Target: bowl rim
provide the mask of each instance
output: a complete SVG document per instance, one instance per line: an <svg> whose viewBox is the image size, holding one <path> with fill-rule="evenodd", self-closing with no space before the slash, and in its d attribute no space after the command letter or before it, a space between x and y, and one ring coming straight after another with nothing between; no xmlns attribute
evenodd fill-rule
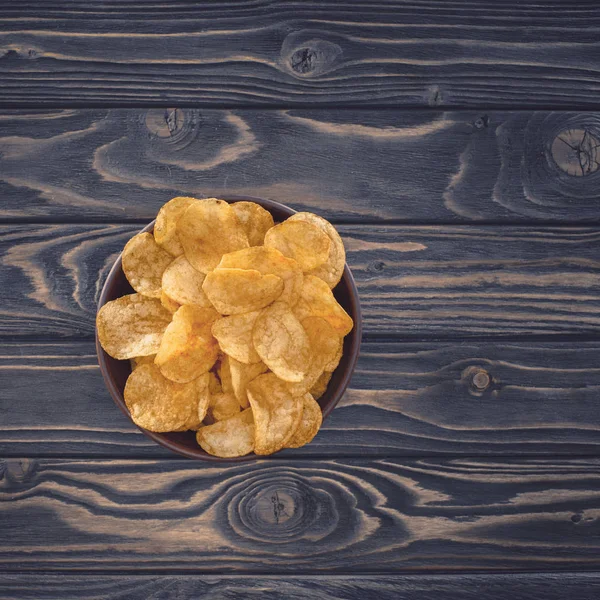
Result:
<svg viewBox="0 0 600 600"><path fill-rule="evenodd" d="M148 437L161 446L181 456L192 459L213 462L244 462L268 459L278 454L264 456L251 453L239 457L225 458L211 455L198 447L202 454L197 451L185 448L166 438L164 433L153 432L143 428L134 422L126 405L123 396L110 372L108 361L114 359L107 354L100 344L98 334L97 324L95 322L95 343L98 362L104 382L114 402L126 416L132 424ZM362 314L359 295L354 278L346 262L341 280L345 282L353 299L352 305L355 314L351 315L354 321L354 327L350 334L352 338L347 366L332 398L322 410L323 421L328 417L338 404L347 389L355 370L359 356L362 339ZM219 198L228 202L246 201L255 202L271 212L272 207L292 215L299 211L275 201L256 197L227 195ZM122 251L121 251L106 277L97 304L96 314L104 304L108 303L109 284L120 273L124 274L122 268ZM153 232L156 218L143 227L138 233Z"/></svg>

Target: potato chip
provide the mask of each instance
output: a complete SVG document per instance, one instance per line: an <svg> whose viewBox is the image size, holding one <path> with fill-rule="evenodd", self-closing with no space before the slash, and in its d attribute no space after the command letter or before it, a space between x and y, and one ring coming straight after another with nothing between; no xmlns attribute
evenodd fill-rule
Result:
<svg viewBox="0 0 600 600"><path fill-rule="evenodd" d="M303 410L303 398L291 396L284 382L279 379L273 372L259 376L249 383L247 389L249 399L254 418L255 428L255 453L259 455L266 455L276 452L285 446L292 437L301 422Z"/></svg>
<svg viewBox="0 0 600 600"><path fill-rule="evenodd" d="M256 270L263 274L272 274L282 278L284 282L284 289L278 300L293 306L297 301L301 291L303 280L303 275L300 265L294 260L286 257L274 248L260 246L245 249L224 255L219 263L218 268L234 268Z"/></svg>
<svg viewBox="0 0 600 600"><path fill-rule="evenodd" d="M179 219L177 223L177 234L183 247L186 258L195 269L204 273L210 272L217 266L223 255L249 246L247 236L232 207L226 201L210 198L195 202L190 205Z"/></svg>
<svg viewBox="0 0 600 600"><path fill-rule="evenodd" d="M160 299L162 274L173 259L171 255L164 250L156 243L152 234L146 232L135 235L126 244L122 254L122 269L127 279L135 291L149 297Z"/></svg>
<svg viewBox="0 0 600 600"><path fill-rule="evenodd" d="M99 341L104 350L113 358L121 360L157 353L164 333L171 320L172 316L156 299L149 298L140 294L130 294L109 302L100 308L96 321Z"/></svg>
<svg viewBox="0 0 600 600"><path fill-rule="evenodd" d="M212 323L219 316L214 309L205 308L189 305L185 305L178 309L166 330L156 357L155 362L160 368L162 374L171 380L181 383L192 381L210 369L216 361L218 356L218 344L211 332Z"/></svg>
<svg viewBox="0 0 600 600"><path fill-rule="evenodd" d="M249 405L247 394L247 385L259 375L264 373L268 370L265 364L261 362L248 365L242 363L229 356L229 363L232 387L236 398L242 408L247 408Z"/></svg>
<svg viewBox="0 0 600 600"><path fill-rule="evenodd" d="M317 226L323 230L331 240L331 244L327 260L321 265L310 271L309 274L316 276L326 282L332 290L339 282L343 274L346 258L345 249L341 238L335 227L325 219L312 213L306 212L300 212L289 217L288 221L305 221Z"/></svg>
<svg viewBox="0 0 600 600"><path fill-rule="evenodd" d="M310 367L311 358L310 343L306 332L287 304L277 302L262 311L256 321L253 331L253 340L254 346L262 360L280 379L291 382L301 382Z"/></svg>
<svg viewBox="0 0 600 600"><path fill-rule="evenodd" d="M193 411L185 426L185 430L196 430L201 426L202 422L206 415L209 405L210 400L209 385L209 373L205 373L193 381L192 383L196 385L197 393L197 410Z"/></svg>
<svg viewBox="0 0 600 600"><path fill-rule="evenodd" d="M218 340L221 350L231 357L245 364L257 363L261 361L260 357L254 348L252 340L252 330L260 311L253 311L247 313L236 315L227 316L215 321L212 327L212 334Z"/></svg>
<svg viewBox="0 0 600 600"><path fill-rule="evenodd" d="M284 255L297 261L304 272L314 269L326 262L329 256L331 241L327 234L317 226L305 221L300 220L296 221L285 221L271 228L266 234L264 240L265 247L271 247L280 251Z"/></svg>
<svg viewBox="0 0 600 600"><path fill-rule="evenodd" d="M218 368L218 373L223 393L224 392L233 394L233 390L231 374L230 368L229 357L226 355L221 358L220 364Z"/></svg>
<svg viewBox="0 0 600 600"><path fill-rule="evenodd" d="M317 400L323 396L327 389L330 380L332 376L332 372L324 371L310 390L310 394Z"/></svg>
<svg viewBox="0 0 600 600"><path fill-rule="evenodd" d="M232 458L249 454L254 448L254 423L252 410L248 409L226 420L201 428L197 433L197 442L208 454L224 458Z"/></svg>
<svg viewBox="0 0 600 600"><path fill-rule="evenodd" d="M247 236L250 246L259 246L263 244L265 235L268 230L274 226L273 218L271 214L259 205L253 202L242 201L236 202L231 205Z"/></svg>
<svg viewBox="0 0 600 600"><path fill-rule="evenodd" d="M337 332L339 336L345 336L351 331L354 325L352 319L338 303L328 285L321 279L315 276L309 275L305 275L304 282L299 300L292 310L300 321L310 316L317 316L326 319L334 328Z"/></svg>
<svg viewBox="0 0 600 600"><path fill-rule="evenodd" d="M176 197L171 200L162 206L158 213L154 227L154 238L159 245L173 256L179 256L183 254L183 248L179 239L176 227L179 219L190 205L198 200L190 197Z"/></svg>
<svg viewBox="0 0 600 600"><path fill-rule="evenodd" d="M168 310L172 315L176 312L181 305L173 300L163 291L161 293L160 299L162 306Z"/></svg>
<svg viewBox="0 0 600 600"><path fill-rule="evenodd" d="M195 382L184 384L176 383L164 377L156 365L146 364L138 367L130 375L126 383L124 391L124 399L133 420L139 426L154 432L167 432L185 427L198 409L198 389Z"/></svg>
<svg viewBox="0 0 600 600"><path fill-rule="evenodd" d="M163 292L180 305L186 305L191 304L211 309L212 305L201 287L205 278L205 274L195 270L184 256L180 256L174 260L163 273L162 282L162 286Z"/></svg>
<svg viewBox="0 0 600 600"><path fill-rule="evenodd" d="M207 296L216 309L222 314L226 315L246 313L260 309L272 303L281 295L284 286L283 281L280 277L271 274L263 275L258 270L248 270L228 268L219 268L208 273L204 282L203 288Z"/></svg>
<svg viewBox="0 0 600 600"><path fill-rule="evenodd" d="M302 397L303 405L302 417L299 425L292 437L285 445L286 448L298 448L303 446L312 441L320 429L322 422L322 414L320 406L315 400L309 392Z"/></svg>
<svg viewBox="0 0 600 600"><path fill-rule="evenodd" d="M145 356L140 356L130 359L131 369L133 370L139 366L143 364L147 364L154 363L155 354L151 355Z"/></svg>
<svg viewBox="0 0 600 600"><path fill-rule="evenodd" d="M240 412L241 406L233 393L219 393L211 396L208 412L215 422L221 421L229 418Z"/></svg>
<svg viewBox="0 0 600 600"><path fill-rule="evenodd" d="M212 394L222 393L223 391L221 384L219 380L213 371L209 371L209 392L212 396Z"/></svg>
<svg viewBox="0 0 600 600"><path fill-rule="evenodd" d="M339 347L337 352L333 359L326 364L324 368L325 371L333 372L338 366L340 362L343 355L343 339L340 339Z"/></svg>
<svg viewBox="0 0 600 600"><path fill-rule="evenodd" d="M306 332L310 343L311 361L309 368L304 377L300 382L288 383L288 386L293 396L300 396L306 394L316 383L328 364L335 358L339 350L341 344L341 340L334 329L329 322L322 318L318 317L308 317L302 321L302 325Z"/></svg>

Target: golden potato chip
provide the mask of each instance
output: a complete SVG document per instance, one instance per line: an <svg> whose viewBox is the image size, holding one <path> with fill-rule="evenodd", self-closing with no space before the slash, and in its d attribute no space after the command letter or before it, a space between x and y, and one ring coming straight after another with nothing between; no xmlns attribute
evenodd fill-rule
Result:
<svg viewBox="0 0 600 600"><path fill-rule="evenodd" d="M285 446L287 448L298 448L303 446L312 441L320 429L322 422L322 414L320 406L315 400L309 392L303 396L303 408L302 417L299 426Z"/></svg>
<svg viewBox="0 0 600 600"><path fill-rule="evenodd" d="M197 433L197 443L209 454L223 458L232 458L249 454L254 448L254 424L252 410L248 409L226 420L201 428Z"/></svg>
<svg viewBox="0 0 600 600"><path fill-rule="evenodd" d="M300 212L289 217L288 221L305 221L317 226L327 234L331 241L331 245L328 258L323 264L310 271L309 274L316 276L326 282L332 290L339 282L343 274L346 258L345 249L341 238L335 227L325 219L312 213L306 212Z"/></svg>
<svg viewBox="0 0 600 600"><path fill-rule="evenodd" d="M310 390L310 394L317 400L323 396L327 389L330 380L332 376L332 372L324 371Z"/></svg>
<svg viewBox="0 0 600 600"><path fill-rule="evenodd" d="M268 230L274 226L272 214L259 205L253 202L242 201L236 202L231 205L247 236L250 246L259 246L263 244L265 235Z"/></svg>
<svg viewBox="0 0 600 600"><path fill-rule="evenodd" d="M156 365L152 364L146 364L138 367L130 375L126 383L124 391L124 399L133 420L139 426L154 432L168 432L185 427L198 409L198 389L195 382L184 384L176 383L164 377Z"/></svg>
<svg viewBox="0 0 600 600"><path fill-rule="evenodd" d="M210 369L216 361L218 356L218 344L211 332L212 323L219 316L214 309L185 305L178 309L174 315L171 324L167 327L154 362L159 366L161 373L167 378L180 383L192 381Z"/></svg>
<svg viewBox="0 0 600 600"><path fill-rule="evenodd" d="M247 236L232 207L226 201L211 198L196 201L189 206L177 222L177 233L187 259L194 268L204 273L208 273L217 266L223 255L249 246Z"/></svg>
<svg viewBox="0 0 600 600"><path fill-rule="evenodd" d="M257 455L265 455L273 453L284 447L294 434L300 423L303 411L303 397L292 397L285 384L273 372L259 376L249 383L247 389L249 399L254 418L255 428L255 446L254 450Z"/></svg>
<svg viewBox="0 0 600 600"><path fill-rule="evenodd" d="M212 396L212 394L222 393L223 391L221 384L219 380L213 371L209 371L209 392Z"/></svg>
<svg viewBox="0 0 600 600"><path fill-rule="evenodd" d="M161 292L161 282L163 273L173 259L171 255L164 250L156 243L152 234L145 232L136 235L127 242L122 254L122 269L127 279L135 291L149 297L160 298Z"/></svg>
<svg viewBox="0 0 600 600"><path fill-rule="evenodd" d="M227 355L221 357L220 364L218 368L218 373L223 393L224 392L234 394L233 390L230 367L229 358Z"/></svg>
<svg viewBox="0 0 600 600"><path fill-rule="evenodd" d="M203 283L206 275L194 269L184 256L180 256L174 260L163 273L162 282L162 287L163 291L170 298L181 305L186 305L191 304L211 309L212 305L208 299L202 288Z"/></svg>
<svg viewBox="0 0 600 600"><path fill-rule="evenodd" d="M264 240L265 247L272 247L278 250L284 255L295 260L299 263L304 272L314 269L326 262L329 256L331 241L327 234L321 229L315 225L302 220L294 221L289 220L272 227L266 234Z"/></svg>
<svg viewBox="0 0 600 600"><path fill-rule="evenodd" d="M259 375L264 373L268 370L265 364L261 362L248 365L242 363L229 356L229 363L232 387L236 398L242 408L247 408L249 405L247 394L247 385Z"/></svg>
<svg viewBox="0 0 600 600"><path fill-rule="evenodd" d="M213 336L218 340L221 350L231 357L245 364L257 363L261 361L260 357L254 348L252 340L252 330L260 311L252 311L252 312L224 317L214 322L212 329Z"/></svg>
<svg viewBox="0 0 600 600"><path fill-rule="evenodd" d="M154 363L155 354L152 355L135 357L130 359L130 362L132 370L143 364L147 364Z"/></svg>
<svg viewBox="0 0 600 600"><path fill-rule="evenodd" d="M339 364L343 355L343 339L340 339L339 347L337 352L335 356L325 365L324 370L331 372L335 371Z"/></svg>
<svg viewBox="0 0 600 600"><path fill-rule="evenodd" d="M272 303L281 295L284 286L283 281L280 277L271 274L263 275L258 270L249 270L226 268L219 268L207 274L202 288L211 302L220 313L225 315L247 313L264 307Z"/></svg>
<svg viewBox="0 0 600 600"><path fill-rule="evenodd" d="M253 342L256 350L267 367L281 379L290 382L301 382L309 368L311 360L310 343L306 332L287 304L278 302L263 310L257 319L253 331Z"/></svg>
<svg viewBox="0 0 600 600"><path fill-rule="evenodd" d="M190 197L176 197L171 200L162 206L158 213L154 227L154 238L158 244L173 256L179 256L183 254L183 248L178 237L176 225L179 219L190 205L198 200Z"/></svg>
<svg viewBox="0 0 600 600"><path fill-rule="evenodd" d="M202 422L206 415L209 405L210 400L209 385L209 373L205 373L190 383L196 384L197 394L197 410L193 411L185 426L185 430L196 430L201 426Z"/></svg>
<svg viewBox="0 0 600 600"><path fill-rule="evenodd" d="M301 381L287 384L293 396L300 396L306 394L316 383L328 364L335 358L341 345L341 340L334 329L329 322L322 318L318 317L308 317L302 321L302 325L306 332L310 343L311 361L309 368L304 377Z"/></svg>
<svg viewBox="0 0 600 600"><path fill-rule="evenodd" d="M171 320L172 316L156 299L149 298L140 294L130 294L109 302L100 308L96 321L99 341L104 350L113 358L122 360L157 353L164 333Z"/></svg>
<svg viewBox="0 0 600 600"><path fill-rule="evenodd" d="M221 421L229 418L240 412L241 408L239 403L233 393L221 393L219 394L215 394L211 396L208 411L215 422Z"/></svg>
<svg viewBox="0 0 600 600"><path fill-rule="evenodd" d="M272 274L282 278L284 282L284 289L278 301L285 302L291 306L295 305L299 297L303 281L303 275L300 265L294 260L286 257L274 248L270 248L259 246L240 250L223 256L217 268L233 268L257 270L264 275Z"/></svg>
<svg viewBox="0 0 600 600"><path fill-rule="evenodd" d="M167 309L170 313L174 314L180 306L180 304L171 299L163 290L161 293L160 300L163 307Z"/></svg>
<svg viewBox="0 0 600 600"><path fill-rule="evenodd" d="M304 282L299 300L293 309L294 313L301 322L308 316L317 316L326 319L334 328L341 337L345 336L351 331L354 325L352 319L338 303L328 285L321 279L315 276L309 275L305 275Z"/></svg>

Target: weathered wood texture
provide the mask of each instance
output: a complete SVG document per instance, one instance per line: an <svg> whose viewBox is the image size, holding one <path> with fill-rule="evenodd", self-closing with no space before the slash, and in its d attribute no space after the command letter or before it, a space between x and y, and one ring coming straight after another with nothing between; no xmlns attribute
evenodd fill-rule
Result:
<svg viewBox="0 0 600 600"><path fill-rule="evenodd" d="M139 105L172 102L270 105L363 104L428 106L542 106L597 107L600 10L596 2L542 1L481 2L476 0L444 2L405 0L373 2L350 0L311 1L185 3L125 2L4 2L0 22L0 100L21 105L90 103Z"/></svg>
<svg viewBox="0 0 600 600"><path fill-rule="evenodd" d="M296 208L315 211L339 223L390 220L397 222L571 222L600 221L600 121L598 113L536 112L446 112L391 110L293 110L289 111L164 109L118 110L1 111L0 116L0 218L31 221L150 220L165 201L175 195L223 196L248 195L274 199Z"/></svg>
<svg viewBox="0 0 600 600"><path fill-rule="evenodd" d="M475 226L348 226L339 227L348 251L348 262L358 283L366 334L377 333L407 336L500 336L528 334L598 334L600 330L600 282L598 248L600 228L542 228ZM96 304L105 277L125 242L140 225L0 225L0 335L15 337L92 338Z"/></svg>
<svg viewBox="0 0 600 600"><path fill-rule="evenodd" d="M0 574L0 586L5 600L99 600L141 600L171 598L194 600L341 600L439 600L504 600L511 598L518 600L564 600L569 597L578 600L596 600L600 594L600 575L593 573L480 574L421 575L311 576L277 576L255 575L250 576L172 575L127 575L24 573L20 574Z"/></svg>
<svg viewBox="0 0 600 600"><path fill-rule="evenodd" d="M279 453L276 459L308 456L347 457L408 456L432 454L511 455L597 454L600 449L600 411L597 404L600 385L600 342L495 344L483 343L365 343L351 386L314 441L304 448ZM92 343L52 344L18 344L4 344L0 364L0 452L1 456L108 457L175 457L140 433L114 405L102 381Z"/></svg>
<svg viewBox="0 0 600 600"><path fill-rule="evenodd" d="M144 570L171 568L201 572L342 573L445 569L472 571L482 569L546 570L600 568L600 459L490 460L468 458L449 460L355 460L269 461L225 467L182 461L89 461L5 459L0 489L3 522L0 544L0 570L27 570L77 568L110 568Z"/></svg>

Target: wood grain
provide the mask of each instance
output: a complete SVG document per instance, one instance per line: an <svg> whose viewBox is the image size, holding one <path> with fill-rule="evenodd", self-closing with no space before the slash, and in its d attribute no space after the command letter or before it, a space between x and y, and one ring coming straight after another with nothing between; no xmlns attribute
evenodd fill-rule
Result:
<svg viewBox="0 0 600 600"><path fill-rule="evenodd" d="M41 110L0 112L0 192L2 196L1 219L36 221L151 220L164 202L175 195L222 196L248 195L273 199L301 210L317 211L337 223L386 221L431 223L512 222L600 222L599 115L591 112L522 112L472 111L446 112L395 110L236 110L162 109L145 110Z"/></svg>
<svg viewBox="0 0 600 600"><path fill-rule="evenodd" d="M454 571L596 569L600 566L600 460L594 458L489 460L468 458L449 460L354 460L270 461L228 466L199 465L189 461L44 460L10 459L4 460L0 492L3 535L0 539L0 570L51 570L71 568L134 569L140 573L172 568L203 573L346 573L446 569Z"/></svg>
<svg viewBox="0 0 600 600"><path fill-rule="evenodd" d="M310 456L337 457L366 457L432 455L597 455L600 449L600 412L597 405L600 386L600 342L546 343L397 343L365 342L350 388L311 445L276 455L278 460ZM80 457L175 457L141 434L114 405L103 383L92 343L46 344L4 344L0 362L0 377L4 383L0 388L0 452L1 456ZM480 386L486 376L489 385Z"/></svg>
<svg viewBox="0 0 600 600"><path fill-rule="evenodd" d="M150 598L192 598L196 600L213 600L217 599L238 600L358 600L375 597L384 600L480 600L483 596L487 600L505 600L509 597L519 600L562 600L566 597L582 600L597 600L600 590L600 576L596 573L556 573L512 574L376 575L276 576L254 575L250 576L172 575L127 575L23 573L19 574L0 574L0 584L5 600L96 600L100 597L104 600L146 600Z"/></svg>
<svg viewBox="0 0 600 600"><path fill-rule="evenodd" d="M600 11L595 2L539 1L484 3L474 0L440 3L419 0L321 2L314 1L267 2L160 3L82 2L49 5L46 1L4 5L0 22L0 92L4 104L151 104L164 106L165 102L202 104L273 105L364 104L426 106L556 106L596 108L600 81L597 70Z"/></svg>
<svg viewBox="0 0 600 600"><path fill-rule="evenodd" d="M442 336L498 336L536 334L578 334L597 335L600 331L600 283L598 249L600 230L596 228L543 228L475 226L347 226L339 226L348 252L347 259L358 284L366 334L380 333L413 337ZM104 278L127 240L140 225L0 225L0 335L13 337L88 339L93 336L96 305Z"/></svg>

